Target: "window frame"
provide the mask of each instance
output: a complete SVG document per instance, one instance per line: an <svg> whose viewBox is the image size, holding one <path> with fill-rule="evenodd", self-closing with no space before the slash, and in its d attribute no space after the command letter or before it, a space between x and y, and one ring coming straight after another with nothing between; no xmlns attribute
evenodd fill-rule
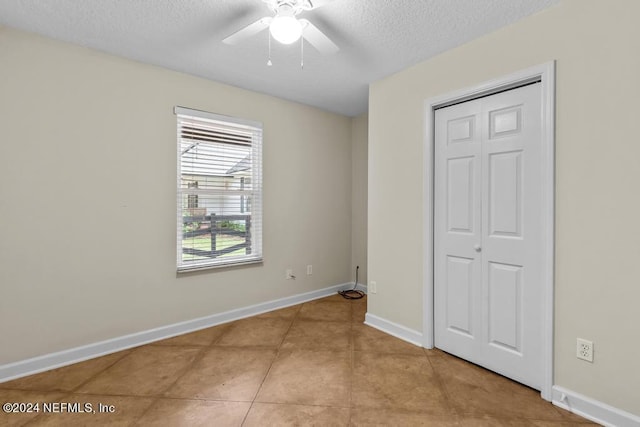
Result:
<svg viewBox="0 0 640 427"><path fill-rule="evenodd" d="M263 216L262 199L263 190L262 175L262 140L263 126L261 122L212 113L179 106L174 106L174 113L176 117L177 145L176 201L177 214L176 221L176 264L178 273L209 269L238 266L263 262L262 243L262 220ZM251 132L251 178L252 186L249 194L242 196L242 200L251 199L251 215L249 216L251 225L251 254L235 256L231 258L225 258L202 260L196 262L183 260L183 227L184 202L183 197L189 193L189 189L182 187L182 126L185 121L206 123L210 125L220 125L226 129L235 128L245 133ZM196 187L195 187L200 195L207 191ZM218 194L221 190L212 190L211 194Z"/></svg>

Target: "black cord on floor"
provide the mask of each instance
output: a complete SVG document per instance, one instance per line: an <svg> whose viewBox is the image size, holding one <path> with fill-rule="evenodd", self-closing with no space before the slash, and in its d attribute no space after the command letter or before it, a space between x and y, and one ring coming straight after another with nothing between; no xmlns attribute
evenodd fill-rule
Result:
<svg viewBox="0 0 640 427"><path fill-rule="evenodd" d="M338 292L343 298L348 299L360 299L364 297L365 293L362 291L355 289L357 288L358 280L358 274L359 266L357 266L356 269L356 278L353 289L340 291Z"/></svg>

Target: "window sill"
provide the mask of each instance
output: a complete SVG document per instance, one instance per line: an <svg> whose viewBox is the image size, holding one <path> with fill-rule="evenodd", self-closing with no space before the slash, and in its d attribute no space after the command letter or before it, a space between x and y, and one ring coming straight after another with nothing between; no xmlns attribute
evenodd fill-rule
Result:
<svg viewBox="0 0 640 427"><path fill-rule="evenodd" d="M181 266L177 268L177 273L180 274L193 272L207 270L229 268L239 267L257 264L261 264L263 261L262 257L258 258L240 261L225 263L213 264L204 264L189 266Z"/></svg>

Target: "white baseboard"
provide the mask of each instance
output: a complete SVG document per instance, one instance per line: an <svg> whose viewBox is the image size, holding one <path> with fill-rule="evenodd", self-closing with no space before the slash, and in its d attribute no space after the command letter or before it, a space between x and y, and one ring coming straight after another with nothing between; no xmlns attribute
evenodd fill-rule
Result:
<svg viewBox="0 0 640 427"><path fill-rule="evenodd" d="M572 391L559 386L553 386L552 391L552 403L557 406L590 420L608 427L640 427L640 417L611 406L604 403Z"/></svg>
<svg viewBox="0 0 640 427"><path fill-rule="evenodd" d="M396 323L390 321L369 313L366 313L364 323L381 331L398 338L420 347L422 347L423 341L423 337L422 333L416 331Z"/></svg>
<svg viewBox="0 0 640 427"><path fill-rule="evenodd" d="M0 366L0 383L91 359L153 342L256 315L313 300L332 295L341 290L352 288L355 283L351 282L291 296L229 311L135 333L91 344L40 356ZM357 289L362 289L366 291L366 287L358 284Z"/></svg>

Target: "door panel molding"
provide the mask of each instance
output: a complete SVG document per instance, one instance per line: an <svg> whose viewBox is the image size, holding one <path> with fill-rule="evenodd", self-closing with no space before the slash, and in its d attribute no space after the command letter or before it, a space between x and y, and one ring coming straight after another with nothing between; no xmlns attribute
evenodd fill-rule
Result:
<svg viewBox="0 0 640 427"><path fill-rule="evenodd" d="M541 395L543 399L550 401L552 397L553 375L553 309L554 287L555 157L555 60L547 63L516 72L493 80L425 100L424 105L424 148L423 167L425 172L423 186L423 245L424 249L423 280L423 347L433 348L434 344L434 227L434 136L435 130L434 113L437 109L487 96L540 81L542 98L541 143L542 180L540 187L542 194L541 208L543 215L540 228L544 238L541 273L543 292L542 302L543 336L543 383L541 389ZM518 115L507 114L499 125L496 134L497 138L508 138L508 134L518 128ZM464 126L460 131L460 137L465 136Z"/></svg>

